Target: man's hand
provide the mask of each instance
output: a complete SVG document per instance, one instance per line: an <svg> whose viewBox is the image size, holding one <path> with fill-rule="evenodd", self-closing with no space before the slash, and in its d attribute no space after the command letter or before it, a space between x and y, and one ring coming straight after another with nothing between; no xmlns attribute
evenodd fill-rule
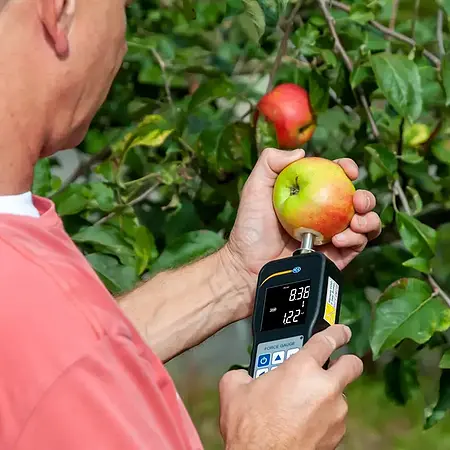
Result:
<svg viewBox="0 0 450 450"><path fill-rule="evenodd" d="M290 256L301 245L286 233L280 224L274 210L272 201L273 189L278 174L289 164L305 156L304 150L286 151L271 149L266 149L261 155L246 183L242 192L241 200L236 221L227 246L234 261L240 263L240 268L247 271L253 275L257 275L262 266L271 260ZM325 254L341 269L351 262L365 247L368 241L377 237L381 231L381 222L377 214L372 211L377 203L373 194L364 190L357 190L354 196L354 207L356 212L348 228L341 233L333 237L332 242L317 248ZM335 161L341 166L352 181L357 179L359 173L356 163L350 159L345 158Z"/></svg>
<svg viewBox="0 0 450 450"><path fill-rule="evenodd" d="M343 392L345 387L361 375L363 368L361 360L354 355L345 355L335 360L328 370L324 370L323 366L335 349L347 344L351 336L348 327L341 325L334 325L313 336L302 349L274 370L267 373L257 379L252 379L245 370L227 372L220 382L220 393L221 405L220 428L228 450L266 450L270 449L333 450L338 446L346 431L345 421L348 408Z"/></svg>

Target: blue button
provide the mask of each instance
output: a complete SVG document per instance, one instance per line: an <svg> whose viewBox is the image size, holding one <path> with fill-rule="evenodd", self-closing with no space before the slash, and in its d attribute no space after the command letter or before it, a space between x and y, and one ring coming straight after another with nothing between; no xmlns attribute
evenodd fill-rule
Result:
<svg viewBox="0 0 450 450"><path fill-rule="evenodd" d="M297 267L299 266L295 267L292 269L293 274L294 273L299 273L301 271L301 267Z"/></svg>
<svg viewBox="0 0 450 450"><path fill-rule="evenodd" d="M264 367L269 365L270 361L270 354L263 354L258 357L258 367Z"/></svg>

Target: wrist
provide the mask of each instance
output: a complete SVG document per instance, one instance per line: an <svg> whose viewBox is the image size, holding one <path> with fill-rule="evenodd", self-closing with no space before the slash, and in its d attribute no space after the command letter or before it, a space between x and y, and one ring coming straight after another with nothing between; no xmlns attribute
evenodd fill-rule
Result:
<svg viewBox="0 0 450 450"><path fill-rule="evenodd" d="M223 276L228 280L230 288L228 295L222 296L221 301L226 301L228 306L233 308L232 315L232 321L244 319L251 315L253 310L253 304L256 281L257 277L246 269L240 257L233 252L227 242L216 254L218 271L222 276L218 275L220 280Z"/></svg>

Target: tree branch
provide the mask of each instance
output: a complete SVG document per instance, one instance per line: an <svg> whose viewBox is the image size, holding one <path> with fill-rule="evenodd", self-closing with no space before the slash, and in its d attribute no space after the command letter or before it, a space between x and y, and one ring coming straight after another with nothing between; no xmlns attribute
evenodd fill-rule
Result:
<svg viewBox="0 0 450 450"><path fill-rule="evenodd" d="M173 107L173 102L170 89L170 84L166 71L166 64L162 58L159 54L153 47L149 47L149 48L151 52L161 69L167 98L170 106Z"/></svg>
<svg viewBox="0 0 450 450"><path fill-rule="evenodd" d="M445 56L445 50L443 34L443 30L444 14L443 9L439 7L437 15L437 40L438 44L439 52L441 58Z"/></svg>
<svg viewBox="0 0 450 450"><path fill-rule="evenodd" d="M341 55L347 68L350 73L353 69L353 63L350 58L342 44L336 30L335 26L335 22L332 16L325 3L325 0L318 0L319 6L326 20L331 33L333 38L335 42L336 51ZM378 128L371 112L369 103L362 88L359 86L355 89L358 95L361 103L365 111L374 136L377 140L380 135Z"/></svg>
<svg viewBox="0 0 450 450"><path fill-rule="evenodd" d="M413 39L394 30L392 30L387 27L376 21L372 20L368 22L369 25L378 30L388 37L392 37L397 40L407 44L413 47L417 47L417 42ZM430 62L438 68L440 68L441 63L439 58L431 52L424 49L423 54ZM349 13L350 11L350 7L343 3L335 0L331 0L331 5L336 8Z"/></svg>
<svg viewBox="0 0 450 450"><path fill-rule="evenodd" d="M395 27L397 18L398 11L400 0L393 0L392 5L391 17L389 23L389 29L393 31L395 31ZM390 50L390 45L391 37L389 37L389 48Z"/></svg>
<svg viewBox="0 0 450 450"><path fill-rule="evenodd" d="M288 42L292 29L295 18L304 0L298 0L290 15L285 23L285 28L284 33L276 57L275 61L270 74L268 83L267 92L269 92L273 87L276 74L281 64L284 55L286 55Z"/></svg>
<svg viewBox="0 0 450 450"><path fill-rule="evenodd" d="M112 218L118 213L122 210L130 206L134 206L147 198L149 194L150 194L160 186L159 181L151 186L145 191L140 195L131 201L125 204L117 206L117 209L95 222L93 225L98 225L102 224L106 222Z"/></svg>
<svg viewBox="0 0 450 450"><path fill-rule="evenodd" d="M416 24L419 16L420 0L415 0L414 12L412 20L411 31L411 35L414 40L416 37Z"/></svg>
<svg viewBox="0 0 450 450"><path fill-rule="evenodd" d="M106 160L111 156L112 152L111 148L109 146L104 148L98 153L94 154L87 160L79 164L73 173L68 177L57 191L53 193L50 197L51 198L65 190L69 185L75 181L81 176L85 174L88 171L95 165Z"/></svg>

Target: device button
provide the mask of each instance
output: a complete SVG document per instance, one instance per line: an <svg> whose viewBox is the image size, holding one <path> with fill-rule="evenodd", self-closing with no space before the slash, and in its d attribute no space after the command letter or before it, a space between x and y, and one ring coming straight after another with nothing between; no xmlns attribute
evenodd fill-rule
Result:
<svg viewBox="0 0 450 450"><path fill-rule="evenodd" d="M259 369L256 373L256 378L257 378L262 375L268 372L270 370L267 368L263 368L265 369Z"/></svg>
<svg viewBox="0 0 450 450"><path fill-rule="evenodd" d="M299 348L293 348L295 349L291 349L287 351L286 359L289 359L291 356L299 351Z"/></svg>
<svg viewBox="0 0 450 450"><path fill-rule="evenodd" d="M270 361L270 354L263 354L259 356L258 361L258 367L264 367L269 365Z"/></svg>
<svg viewBox="0 0 450 450"><path fill-rule="evenodd" d="M284 361L285 357L285 355L284 351L279 351L281 352L274 352L272 355L272 364L280 364Z"/></svg>

